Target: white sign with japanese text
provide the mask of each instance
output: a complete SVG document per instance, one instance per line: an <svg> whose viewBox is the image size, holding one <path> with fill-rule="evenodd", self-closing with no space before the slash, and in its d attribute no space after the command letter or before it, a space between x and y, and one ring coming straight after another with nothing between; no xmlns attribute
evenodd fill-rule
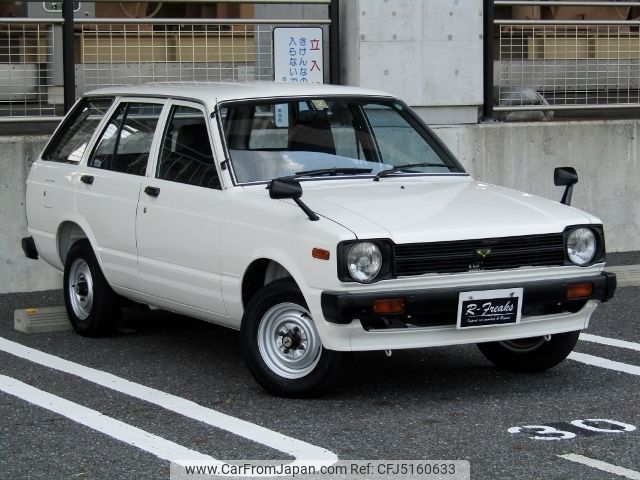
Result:
<svg viewBox="0 0 640 480"><path fill-rule="evenodd" d="M284 82L315 83L323 83L324 72L323 57L323 30L319 27L275 27L273 35L274 80Z"/></svg>

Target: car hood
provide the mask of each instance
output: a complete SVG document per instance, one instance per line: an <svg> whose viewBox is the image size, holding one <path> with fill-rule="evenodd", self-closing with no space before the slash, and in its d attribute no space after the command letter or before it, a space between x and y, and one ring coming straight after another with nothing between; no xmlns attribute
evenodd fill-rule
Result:
<svg viewBox="0 0 640 480"><path fill-rule="evenodd" d="M443 177L399 178L384 178L377 182L369 180L302 181L304 192L302 199L313 211L349 229L359 238L390 238L396 243L409 243L512 236L561 232L567 225L601 223L597 218L579 210L550 200L502 187L474 181L469 177Z"/></svg>

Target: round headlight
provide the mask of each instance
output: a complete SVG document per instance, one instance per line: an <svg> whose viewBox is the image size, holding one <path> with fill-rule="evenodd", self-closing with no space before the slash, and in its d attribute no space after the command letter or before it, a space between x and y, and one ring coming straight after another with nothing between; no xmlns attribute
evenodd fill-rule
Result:
<svg viewBox="0 0 640 480"><path fill-rule="evenodd" d="M383 261L382 254L379 247L375 244L371 242L360 242L352 245L349 249L347 257L347 265L349 273L353 279L361 283L367 283L373 281L380 271L382 266Z"/></svg>
<svg viewBox="0 0 640 480"><path fill-rule="evenodd" d="M597 249L597 242L593 231L587 228L577 228L570 233L567 240L567 252L570 260L575 264L581 266L587 265L594 257Z"/></svg>

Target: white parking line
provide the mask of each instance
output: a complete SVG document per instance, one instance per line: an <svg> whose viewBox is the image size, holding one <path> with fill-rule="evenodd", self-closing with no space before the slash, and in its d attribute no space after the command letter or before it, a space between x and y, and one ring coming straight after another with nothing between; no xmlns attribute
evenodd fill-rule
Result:
<svg viewBox="0 0 640 480"><path fill-rule="evenodd" d="M207 424L292 456L297 460L292 464L307 465L331 465L339 460L335 453L249 422L200 405L180 397L136 383L103 371L81 365L0 337L0 350L13 355L38 364L79 377L85 380L156 405L184 416Z"/></svg>
<svg viewBox="0 0 640 480"><path fill-rule="evenodd" d="M593 468L598 470L617 475L634 480L640 480L640 472L628 469L580 455L574 454L568 454L564 455L557 455L561 458Z"/></svg>
<svg viewBox="0 0 640 480"><path fill-rule="evenodd" d="M639 351L640 351L640 344L621 340L612 338L604 337L583 333L581 333L579 338L583 341L591 342L611 346Z"/></svg>
<svg viewBox="0 0 640 480"><path fill-rule="evenodd" d="M25 401L56 413L95 430L166 460L183 465L189 461L202 461L222 465L222 463L209 456L185 447L125 423L79 404L67 400L31 386L5 375L0 375L0 391L19 398Z"/></svg>
<svg viewBox="0 0 640 480"><path fill-rule="evenodd" d="M573 352L566 358L586 364L603 368L640 376L640 366L632 365L614 361L604 358L577 352Z"/></svg>

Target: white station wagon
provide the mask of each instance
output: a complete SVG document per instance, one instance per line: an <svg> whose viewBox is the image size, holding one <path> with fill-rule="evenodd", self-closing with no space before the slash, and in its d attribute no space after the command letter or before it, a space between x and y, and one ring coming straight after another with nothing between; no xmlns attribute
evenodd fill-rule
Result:
<svg viewBox="0 0 640 480"><path fill-rule="evenodd" d="M320 394L338 370L342 352L403 349L474 343L495 366L518 371L540 371L558 364L569 354L598 304L612 298L616 285L614 274L604 272L605 244L602 223L597 218L567 205L577 176L572 168L556 168L555 183L567 187L561 203L473 180L444 145L405 103L390 95L348 86L265 84L150 85L103 89L86 94L66 117L28 175L27 212L30 237L22 240L26 256L43 259L64 273L64 295L71 324L80 335L97 336L113 332L121 307L135 301L240 330L243 355L251 372L261 385L276 395L298 396Z"/></svg>

